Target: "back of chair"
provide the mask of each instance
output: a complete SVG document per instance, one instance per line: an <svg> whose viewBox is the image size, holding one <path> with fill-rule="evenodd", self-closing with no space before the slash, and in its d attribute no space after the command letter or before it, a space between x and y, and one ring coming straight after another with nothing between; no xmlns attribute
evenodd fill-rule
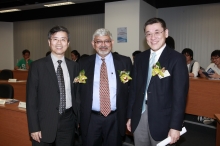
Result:
<svg viewBox="0 0 220 146"><path fill-rule="evenodd" d="M0 98L8 98L13 99L14 97L14 89L12 85L8 84L0 84Z"/></svg>
<svg viewBox="0 0 220 146"><path fill-rule="evenodd" d="M1 71L0 74L0 80L7 80L11 78L12 80L13 76L13 71L11 70L5 69Z"/></svg>

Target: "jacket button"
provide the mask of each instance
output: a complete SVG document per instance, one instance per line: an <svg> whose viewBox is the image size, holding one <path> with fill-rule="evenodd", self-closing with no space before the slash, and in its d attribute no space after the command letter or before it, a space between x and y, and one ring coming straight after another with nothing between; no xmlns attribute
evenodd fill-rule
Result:
<svg viewBox="0 0 220 146"><path fill-rule="evenodd" d="M57 92L60 93L59 89Z"/></svg>
<svg viewBox="0 0 220 146"><path fill-rule="evenodd" d="M56 110L59 110L58 106L57 108L56 106Z"/></svg>

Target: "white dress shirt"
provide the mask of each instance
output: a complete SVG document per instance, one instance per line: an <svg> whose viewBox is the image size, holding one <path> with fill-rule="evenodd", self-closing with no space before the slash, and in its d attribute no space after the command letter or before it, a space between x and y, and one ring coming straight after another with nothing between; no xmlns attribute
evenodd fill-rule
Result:
<svg viewBox="0 0 220 146"><path fill-rule="evenodd" d="M71 106L72 108L72 101L71 94L70 79L69 73L64 57L61 58L63 59L58 59L56 56L51 53L52 62L53 62L55 70L55 72L57 72L57 68L59 64L58 63L57 61L60 60L62 60L61 67L63 71L64 80L65 84L66 100L66 109L70 108Z"/></svg>
<svg viewBox="0 0 220 146"><path fill-rule="evenodd" d="M115 68L114 66L113 57L111 53L109 53L105 58L105 59L107 70L109 84L110 96L111 109L112 111L116 110L116 93L117 89ZM100 111L100 97L99 93L100 83L100 72L102 61L102 57L97 54L96 55L95 66L94 73L93 90L93 95L92 110L96 111Z"/></svg>
<svg viewBox="0 0 220 146"><path fill-rule="evenodd" d="M156 53L155 59L154 60L154 64L156 64L159 59L161 55L161 54L166 46L166 44L164 44L160 49L155 52L151 49L150 53L151 51L150 57L148 62L149 62L152 56L153 51L155 53ZM147 101L147 88L145 94L145 98Z"/></svg>

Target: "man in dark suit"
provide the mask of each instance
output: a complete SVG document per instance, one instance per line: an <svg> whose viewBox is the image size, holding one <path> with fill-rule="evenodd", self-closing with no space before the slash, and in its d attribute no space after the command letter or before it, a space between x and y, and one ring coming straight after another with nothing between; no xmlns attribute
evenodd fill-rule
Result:
<svg viewBox="0 0 220 146"><path fill-rule="evenodd" d="M126 119L128 96L128 87L129 83L127 79L123 84L120 78L120 74L123 71L130 71L132 66L131 59L127 57L117 54L111 53L113 42L114 44L111 33L106 29L102 28L95 31L93 35L92 45L97 53L88 57L84 58L79 61L80 67L80 71L83 70L85 71L85 75L87 79L85 84L80 84L80 97L81 101L80 114L80 125L82 133L82 140L84 146L122 146L122 138L125 134L126 126ZM102 67L105 63L106 76L104 78L102 72L103 68ZM109 80L105 82L101 79L106 79ZM102 88L106 92L102 93ZM105 110L108 109L107 115ZM106 104L105 108L102 107Z"/></svg>
<svg viewBox="0 0 220 146"><path fill-rule="evenodd" d="M168 36L168 30L165 23L163 19L157 18L153 18L148 20L145 24L144 30L145 32L147 43L151 48L139 54L135 57L134 66L132 73L132 79L130 88L128 112L128 118L127 127L130 132L131 130L134 135L135 145L140 146L154 146L161 141L169 136L172 138L170 144L175 143L179 138L182 127L185 109L186 102L186 98L188 93L189 84L189 80L187 68L185 65L185 59L183 55L177 52L166 45L165 41ZM157 67L160 66L159 70L152 66L154 64L157 63ZM156 73L156 71L160 71L160 75Z"/></svg>
<svg viewBox="0 0 220 146"><path fill-rule="evenodd" d="M79 103L77 91L78 89L78 84L74 84L73 81L76 76L78 76L79 69L78 64L64 57L64 54L67 49L69 45L69 31L65 27L61 26L55 26L49 31L48 36L48 42L51 49L51 54L43 58L33 62L30 67L27 82L27 114L29 131L33 140L32 141L33 146L51 146L55 144L57 146L73 146L74 138L75 126L79 109Z"/></svg>

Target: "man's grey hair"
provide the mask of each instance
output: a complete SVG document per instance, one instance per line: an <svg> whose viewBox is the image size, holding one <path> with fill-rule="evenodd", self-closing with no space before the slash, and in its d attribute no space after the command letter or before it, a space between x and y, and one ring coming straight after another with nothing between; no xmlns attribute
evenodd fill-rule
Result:
<svg viewBox="0 0 220 146"><path fill-rule="evenodd" d="M112 39L111 40L113 39L112 36L111 32L108 30L104 28L99 28L101 29L98 29L94 32L92 40L94 40L95 37L102 36L108 36Z"/></svg>

